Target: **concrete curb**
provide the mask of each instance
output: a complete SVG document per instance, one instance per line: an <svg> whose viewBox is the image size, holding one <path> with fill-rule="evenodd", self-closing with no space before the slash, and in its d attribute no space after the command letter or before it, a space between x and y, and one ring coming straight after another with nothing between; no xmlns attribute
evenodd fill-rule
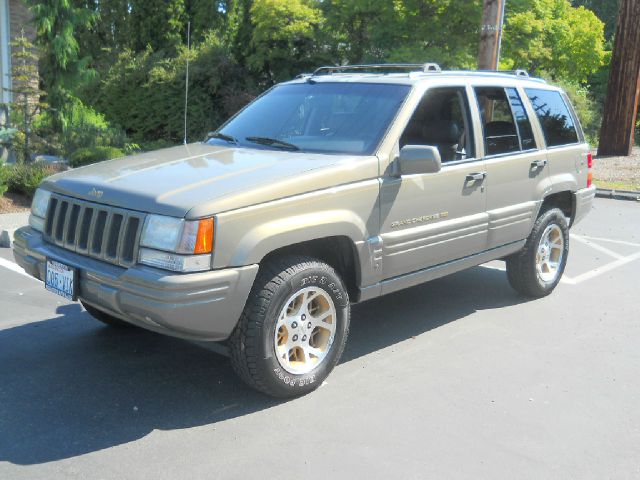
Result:
<svg viewBox="0 0 640 480"><path fill-rule="evenodd" d="M11 248L12 246L14 232L19 228L28 224L29 212L27 212L0 214L0 247Z"/></svg>
<svg viewBox="0 0 640 480"><path fill-rule="evenodd" d="M596 197L603 198L608 198L612 199L623 200L640 201L640 191L613 190L609 189L604 189L596 188Z"/></svg>

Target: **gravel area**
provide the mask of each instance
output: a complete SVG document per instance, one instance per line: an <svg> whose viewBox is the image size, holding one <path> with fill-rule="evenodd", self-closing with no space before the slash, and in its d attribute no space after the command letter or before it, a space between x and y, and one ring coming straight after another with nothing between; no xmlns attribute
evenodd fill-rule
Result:
<svg viewBox="0 0 640 480"><path fill-rule="evenodd" d="M632 155L628 157L594 157L593 171L595 181L599 180L607 182L621 182L632 185L636 190L640 190L640 147L634 147Z"/></svg>

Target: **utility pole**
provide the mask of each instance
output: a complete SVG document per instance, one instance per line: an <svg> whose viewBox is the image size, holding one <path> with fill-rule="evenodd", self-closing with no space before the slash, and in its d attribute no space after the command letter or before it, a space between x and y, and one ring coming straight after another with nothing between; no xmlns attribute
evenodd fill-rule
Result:
<svg viewBox="0 0 640 480"><path fill-rule="evenodd" d="M615 41L612 57L606 98L605 100L598 152L599 156L617 155L622 156L631 155L634 141L634 132L640 94L640 0L621 0L618 13Z"/></svg>
<svg viewBox="0 0 640 480"><path fill-rule="evenodd" d="M480 32L480 39L478 59L478 70L497 70L499 61L501 40L502 36L502 29L504 18L505 0L483 0L482 22Z"/></svg>

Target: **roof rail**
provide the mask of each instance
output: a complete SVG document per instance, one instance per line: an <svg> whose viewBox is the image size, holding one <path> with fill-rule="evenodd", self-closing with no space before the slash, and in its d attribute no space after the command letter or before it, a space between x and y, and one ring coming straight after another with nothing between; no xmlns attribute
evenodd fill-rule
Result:
<svg viewBox="0 0 640 480"><path fill-rule="evenodd" d="M441 70L440 66L436 63L413 64L405 63L395 63L391 64L366 64L354 65L332 66L323 66L316 69L313 73L314 76L324 73L327 74L331 74L335 72L343 72L351 70L379 70L390 69L409 70L425 72L440 72Z"/></svg>
<svg viewBox="0 0 640 480"><path fill-rule="evenodd" d="M527 71L523 69L516 69L514 70L470 70L472 71L484 73L489 73L509 75L513 75L518 76L525 77L529 78L530 77Z"/></svg>

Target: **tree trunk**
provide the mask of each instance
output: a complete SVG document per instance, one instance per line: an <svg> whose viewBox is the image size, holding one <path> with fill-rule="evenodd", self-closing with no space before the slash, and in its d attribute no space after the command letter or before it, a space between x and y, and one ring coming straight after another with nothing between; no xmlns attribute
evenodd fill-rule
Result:
<svg viewBox="0 0 640 480"><path fill-rule="evenodd" d="M481 26L480 41L478 59L478 70L497 70L498 66L500 45L502 30L502 25L504 9L504 0L483 0L482 24Z"/></svg>
<svg viewBox="0 0 640 480"><path fill-rule="evenodd" d="M598 149L598 156L616 155L625 156L631 155L634 139L634 129L640 95L640 0L621 0L618 15L614 48L612 56L610 73L604 109Z"/></svg>

